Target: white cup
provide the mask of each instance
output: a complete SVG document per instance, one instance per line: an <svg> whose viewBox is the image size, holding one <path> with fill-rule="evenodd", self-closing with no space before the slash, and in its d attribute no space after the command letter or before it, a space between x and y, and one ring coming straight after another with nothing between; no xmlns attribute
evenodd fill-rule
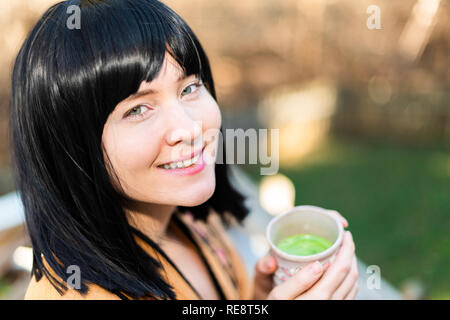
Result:
<svg viewBox="0 0 450 320"><path fill-rule="evenodd" d="M337 216L326 209L309 205L295 207L287 212L277 216L272 219L267 226L266 231L266 237L270 245L272 253L277 261L278 268L274 275L274 281L275 285L279 285L298 271L298 270L315 261L319 261L323 264L327 262L332 262L342 242L344 230L342 225ZM304 234L311 234L325 238L331 242L332 246L321 252L313 255L303 256L292 255L280 250L276 246L280 240L299 233Z"/></svg>

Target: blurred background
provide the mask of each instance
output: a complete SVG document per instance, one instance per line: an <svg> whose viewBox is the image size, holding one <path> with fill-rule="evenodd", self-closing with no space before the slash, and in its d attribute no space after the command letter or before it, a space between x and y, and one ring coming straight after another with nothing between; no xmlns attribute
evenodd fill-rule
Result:
<svg viewBox="0 0 450 320"><path fill-rule="evenodd" d="M378 265L389 292L379 292L377 298L434 299L450 299L450 1L444 0L339 0L244 0L164 0L167 4L181 15L195 31L210 58L225 128L260 128L279 129L279 173L267 177L260 174L261 165L239 165L234 174L256 205L242 232L251 236L246 240L237 233L232 234L237 241L246 241L249 252L256 258L263 255L267 249L263 233L266 222L275 215L293 206L309 204L337 210L347 219L355 241L358 258L362 261L360 275L366 275L364 265ZM21 299L29 279L30 251L11 175L7 136L11 70L14 58L27 33L43 12L56 1L44 0L0 1L0 68L4 71L0 75L0 266L0 299Z"/></svg>

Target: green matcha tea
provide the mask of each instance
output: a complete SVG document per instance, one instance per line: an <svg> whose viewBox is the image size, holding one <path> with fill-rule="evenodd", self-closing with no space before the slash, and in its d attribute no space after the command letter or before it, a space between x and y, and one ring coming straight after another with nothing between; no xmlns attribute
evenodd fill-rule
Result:
<svg viewBox="0 0 450 320"><path fill-rule="evenodd" d="M332 243L326 239L322 237L310 234L295 234L297 235L290 236L283 239L278 243L277 248L284 252L292 255L303 256L313 255L321 252L327 249L332 246Z"/></svg>

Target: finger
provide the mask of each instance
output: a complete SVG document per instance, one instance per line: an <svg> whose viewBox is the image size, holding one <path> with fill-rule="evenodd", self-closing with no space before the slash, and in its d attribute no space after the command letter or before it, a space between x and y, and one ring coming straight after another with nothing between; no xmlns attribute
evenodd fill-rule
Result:
<svg viewBox="0 0 450 320"><path fill-rule="evenodd" d="M309 290L308 290L296 298L296 300L313 300L324 299L320 296L316 296L316 295L311 289ZM329 268L331 264L330 262L325 262L327 263L323 264L323 273Z"/></svg>
<svg viewBox="0 0 450 320"><path fill-rule="evenodd" d="M327 211L333 214L338 217L338 218L342 223L344 228L347 228L348 226L348 222L338 211L334 210L329 210Z"/></svg>
<svg viewBox="0 0 450 320"><path fill-rule="evenodd" d="M310 264L304 268L300 269L291 277L285 281L281 284L275 287L269 294L268 299L273 300L291 300L295 298L307 290L320 278L323 273L323 265L317 261Z"/></svg>
<svg viewBox="0 0 450 320"><path fill-rule="evenodd" d="M277 263L275 257L270 254L268 254L262 258L257 262L256 267L256 273L261 275L264 277L272 274L276 271L277 267Z"/></svg>
<svg viewBox="0 0 450 320"><path fill-rule="evenodd" d="M345 231L343 242L339 251L336 256L334 261L329 268L324 274L317 284L312 290L317 290L322 293L331 296L336 290L346 277L350 271L354 254L355 248L352 237L351 233L349 231Z"/></svg>
<svg viewBox="0 0 450 320"><path fill-rule="evenodd" d="M333 301L334 300L341 300L345 298L347 296L354 286L358 279L358 268L357 263L356 256L353 256L353 259L351 269L342 283L332 296Z"/></svg>
<svg viewBox="0 0 450 320"><path fill-rule="evenodd" d="M273 274L277 268L277 263L275 258L270 253L259 260L255 266L254 284L257 288L268 292L272 289L273 285Z"/></svg>
<svg viewBox="0 0 450 320"><path fill-rule="evenodd" d="M356 282L352 289L349 293L344 299L345 300L354 300L356 296L359 289L359 286L357 282Z"/></svg>

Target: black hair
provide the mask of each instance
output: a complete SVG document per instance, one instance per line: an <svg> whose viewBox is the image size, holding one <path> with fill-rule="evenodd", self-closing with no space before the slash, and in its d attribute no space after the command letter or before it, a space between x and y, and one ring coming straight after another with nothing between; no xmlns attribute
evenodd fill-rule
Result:
<svg viewBox="0 0 450 320"><path fill-rule="evenodd" d="M158 75L167 51L177 61L187 75L198 74L212 96L216 99L214 84L207 56L193 32L181 17L161 2L154 0L73 0L57 3L48 9L33 28L20 49L13 69L10 126L12 159L16 186L23 202L27 227L34 253L32 273L38 282L44 274L61 295L67 288L67 265L79 265L83 282L78 292L85 295L89 283L94 283L122 297L152 297L160 299L176 299L173 288L163 280L158 270L162 266L137 244L126 216L124 205L129 199L112 185L108 169L108 161L104 157L101 137L106 119L118 103L137 91L142 81L150 81ZM191 208L177 207L182 212L189 209L196 219L206 220L211 209L217 212L226 224L228 214L241 223L248 213L243 196L230 185L228 164L215 164L216 187L212 196L203 204ZM73 5L79 6L81 14L81 28L67 28L68 8ZM61 280L53 276L43 261L43 256L51 269ZM159 247L152 242L154 249Z"/></svg>

